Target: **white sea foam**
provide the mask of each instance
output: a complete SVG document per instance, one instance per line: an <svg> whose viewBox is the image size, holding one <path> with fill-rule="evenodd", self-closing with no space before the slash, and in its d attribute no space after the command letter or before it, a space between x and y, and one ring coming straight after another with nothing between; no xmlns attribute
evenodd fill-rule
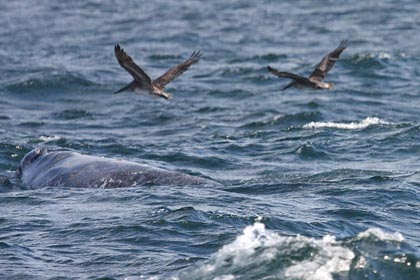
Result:
<svg viewBox="0 0 420 280"><path fill-rule="evenodd" d="M378 53L371 53L358 55L356 58L356 62L357 62L368 59L373 59L377 58L381 60L388 60L392 58L392 55L389 53L384 52L380 52Z"/></svg>
<svg viewBox="0 0 420 280"><path fill-rule="evenodd" d="M40 140L44 142L54 141L57 140L61 139L61 137L56 135L52 136L40 136L39 139Z"/></svg>
<svg viewBox="0 0 420 280"><path fill-rule="evenodd" d="M320 280L324 279L327 280L333 279L333 273L344 272L350 270L351 262L355 255L350 249L341 246L336 243L335 237L327 235L321 240L309 239L305 240L308 246L315 247L318 251L314 254L311 255L314 257L296 263L286 269L285 274L286 278L297 279Z"/></svg>
<svg viewBox="0 0 420 280"><path fill-rule="evenodd" d="M306 129L327 128L348 129L348 130L359 129L363 129L369 126L374 125L385 125L392 124L376 117L367 117L367 118L359 122L342 123L330 122L311 122L307 124L306 124L302 127Z"/></svg>
<svg viewBox="0 0 420 280"><path fill-rule="evenodd" d="M239 279L255 279L267 277L274 279L330 280L334 279L333 275L340 274L344 275L353 269L363 269L369 266L369 260L365 257L363 252L358 252L357 262L352 264L356 255L348 246L349 242L358 242L372 237L387 242L402 242L405 238L399 233L388 233L376 228L372 228L360 233L349 241L337 241L333 235L327 235L320 239L310 238L299 235L295 236L284 236L265 228L265 225L258 221L252 225L245 228L242 234L237 237L233 242L224 246L209 259L203 263L185 270L173 279L180 280L187 279L191 280L206 279L228 280ZM394 262L406 263L407 260L400 256L387 256L383 258L393 258Z"/></svg>
<svg viewBox="0 0 420 280"><path fill-rule="evenodd" d="M357 237L361 239L363 238L367 238L372 236L377 238L382 241L392 241L401 242L405 241L403 235L397 232L395 233L389 233L385 232L378 228L371 228L367 230L358 234Z"/></svg>
<svg viewBox="0 0 420 280"><path fill-rule="evenodd" d="M389 53L381 52L377 55L379 57L377 58L384 59L390 59L391 57L391 55Z"/></svg>
<svg viewBox="0 0 420 280"><path fill-rule="evenodd" d="M238 236L235 241L221 248L210 260L193 271L183 275L176 279L241 279L240 278L245 275L237 275L246 270L247 276L265 274L264 270L270 269L270 274L276 279L299 279L326 280L333 279L332 274L349 270L351 262L355 255L351 250L342 246L336 242L334 237L328 235L319 240L302 236L282 236L276 233L266 229L264 224L257 222L253 225L245 228L242 235Z"/></svg>

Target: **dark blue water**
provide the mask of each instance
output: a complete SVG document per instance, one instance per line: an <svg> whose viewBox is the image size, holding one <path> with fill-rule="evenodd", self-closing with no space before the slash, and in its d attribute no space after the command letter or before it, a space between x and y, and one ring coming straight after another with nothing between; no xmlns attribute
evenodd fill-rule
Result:
<svg viewBox="0 0 420 280"><path fill-rule="evenodd" d="M340 3L333 1L0 1L0 180L0 279L99 279L277 279L420 279L420 7L419 1L365 1ZM33 148L45 146L73 150L81 153L123 159L209 178L219 182L220 186L152 186L110 190L58 188L24 190L14 174L22 157ZM175 96L169 101L132 93L111 95L132 78L117 64L112 48L117 42L154 78L199 49L205 52L202 60L166 89ZM353 41L326 79L335 84L331 91L280 90L287 82L267 73L266 66L308 75L319 60L345 37Z"/></svg>

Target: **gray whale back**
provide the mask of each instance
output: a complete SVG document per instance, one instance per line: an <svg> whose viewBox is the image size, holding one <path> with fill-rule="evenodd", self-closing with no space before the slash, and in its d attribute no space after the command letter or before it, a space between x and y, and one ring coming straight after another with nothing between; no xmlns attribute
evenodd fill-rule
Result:
<svg viewBox="0 0 420 280"><path fill-rule="evenodd" d="M81 187L102 188L114 188L135 186L142 185L193 185L215 183L209 180L194 176L177 172L152 167L130 161L86 155L69 151L49 151L45 149L34 149L24 156L17 173L25 187L32 188L40 188L50 186Z"/></svg>

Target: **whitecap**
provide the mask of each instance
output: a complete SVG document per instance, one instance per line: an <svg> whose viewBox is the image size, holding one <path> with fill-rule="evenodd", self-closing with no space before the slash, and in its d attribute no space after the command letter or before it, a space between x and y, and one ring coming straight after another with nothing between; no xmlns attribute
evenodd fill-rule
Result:
<svg viewBox="0 0 420 280"><path fill-rule="evenodd" d="M374 237L382 241L390 241L403 242L404 238L402 234L397 232L395 233L389 233L385 232L378 228L371 228L367 230L358 234L357 237L360 239L368 238L370 237Z"/></svg>
<svg viewBox="0 0 420 280"><path fill-rule="evenodd" d="M380 60L388 60L392 58L392 56L390 53L384 52L381 52L377 53L373 53L363 54L357 55L355 61L358 62L365 60L372 59L376 59L376 58Z"/></svg>
<svg viewBox="0 0 420 280"><path fill-rule="evenodd" d="M311 122L307 124L306 124L302 127L306 129L326 128L330 128L345 129L350 130L359 129L363 129L373 125L387 125L392 124L388 122L376 117L368 117L363 120L359 122L342 123L336 122Z"/></svg>
<svg viewBox="0 0 420 280"><path fill-rule="evenodd" d="M40 136L39 139L40 140L44 142L48 142L57 140L61 139L61 137L56 135L52 135L54 136Z"/></svg>
<svg viewBox="0 0 420 280"><path fill-rule="evenodd" d="M333 274L350 270L351 263L355 255L350 249L344 247L337 242L334 236L327 235L322 239L317 239L305 237L300 235L294 236L282 236L276 233L266 229L264 224L257 222L252 225L245 228L242 235L238 236L233 242L224 246L206 262L191 270L181 273L177 279L239 279L245 275L237 275L242 271L246 271L247 275L260 275L266 273L266 270L270 267L269 273L276 279L299 279L326 280L333 279Z"/></svg>
<svg viewBox="0 0 420 280"><path fill-rule="evenodd" d="M381 59L390 59L391 57L392 56L388 53L384 52L381 52L378 54L378 58Z"/></svg>

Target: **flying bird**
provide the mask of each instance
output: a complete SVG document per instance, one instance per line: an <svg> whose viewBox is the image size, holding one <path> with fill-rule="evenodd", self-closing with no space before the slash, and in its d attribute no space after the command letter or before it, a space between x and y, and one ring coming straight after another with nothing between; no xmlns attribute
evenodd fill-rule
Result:
<svg viewBox="0 0 420 280"><path fill-rule="evenodd" d="M201 51L194 51L188 59L182 63L170 69L158 78L152 81L150 77L142 70L124 50L119 44L116 44L114 48L115 55L119 63L134 79L132 82L115 92L114 94L120 93L127 90L145 92L156 95L163 98L167 99L171 98L171 94L164 92L165 86L185 72L193 64L197 63L202 55Z"/></svg>
<svg viewBox="0 0 420 280"><path fill-rule="evenodd" d="M281 89L284 90L292 86L299 87L317 89L330 89L333 87L333 83L328 83L323 81L327 74L333 67L338 59L340 55L350 44L348 40L342 40L337 48L322 58L318 65L308 78L291 73L279 71L267 65L268 70L273 74L279 77L282 77L294 80Z"/></svg>

